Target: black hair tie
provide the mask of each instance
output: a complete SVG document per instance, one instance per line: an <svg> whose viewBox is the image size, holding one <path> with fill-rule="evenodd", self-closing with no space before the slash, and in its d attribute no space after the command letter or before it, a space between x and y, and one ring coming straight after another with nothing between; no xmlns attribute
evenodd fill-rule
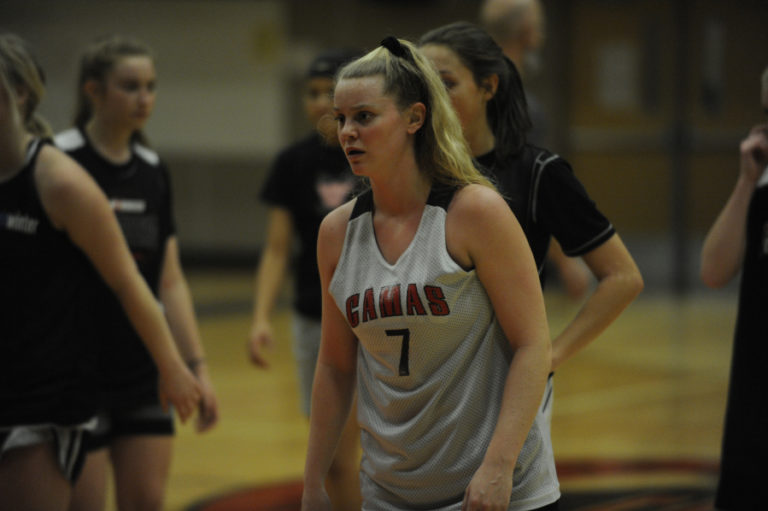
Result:
<svg viewBox="0 0 768 511"><path fill-rule="evenodd" d="M388 36L381 41L381 45L390 51L394 55L401 58L408 60L408 54L406 49L394 36Z"/></svg>

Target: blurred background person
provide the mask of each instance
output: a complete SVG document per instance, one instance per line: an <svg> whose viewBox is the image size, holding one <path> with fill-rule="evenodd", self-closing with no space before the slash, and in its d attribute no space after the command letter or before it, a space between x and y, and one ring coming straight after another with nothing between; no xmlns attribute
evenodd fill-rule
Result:
<svg viewBox="0 0 768 511"><path fill-rule="evenodd" d="M0 508L22 510L65 510L84 458L83 434L94 426L92 418L101 404L94 390L94 360L90 351L99 347L89 328L97 312L84 289L102 278L138 332L159 369L160 381L154 388L164 402L173 404L183 421L193 414L199 398L199 386L181 358L159 307L135 265L107 199L87 173L70 158L50 145L50 129L35 113L44 92L43 73L21 38L5 33L0 36L0 247L0 319L4 327L0 365Z"/></svg>
<svg viewBox="0 0 768 511"><path fill-rule="evenodd" d="M294 270L293 352L296 361L302 413L309 418L312 389L320 342L321 293L316 251L319 226L325 215L351 198L357 182L335 135L335 123L332 116L332 98L335 74L342 65L355 57L357 52L345 49L329 49L316 56L308 67L303 102L306 117L313 128L311 133L282 151L276 158L261 192L261 198L269 207L268 235L256 273L253 318L249 341L250 359L259 368L269 368L265 350L275 343L271 317L289 266ZM351 413L329 472L326 482L335 510L360 509L359 476L359 434L355 414Z"/></svg>
<svg viewBox="0 0 768 511"><path fill-rule="evenodd" d="M502 49L505 55L512 60L525 81L526 76L535 74L541 66L541 50L544 44L546 35L546 22L544 10L540 0L486 0L481 4L480 15L481 24ZM547 117L542 106L532 91L526 89L529 111L532 122L532 129L528 135L531 143L535 145L543 145L547 143Z"/></svg>
<svg viewBox="0 0 768 511"><path fill-rule="evenodd" d="M155 102L157 79L152 51L140 41L121 36L109 36L95 41L81 54L74 127L58 134L54 142L87 170L109 198L139 270L163 309L177 346L190 370L194 373L203 392L197 422L198 431L209 430L218 420L218 403L210 379L189 290L179 258L168 170L156 152L150 148L142 130L152 114ZM118 510L161 509L171 462L174 427L172 414L163 408L157 398L156 379L157 369L123 311L104 284L92 289L94 303L98 304L99 361L103 404L96 430L87 436L88 455L82 477L75 488L71 509L75 511L98 511L105 507L106 478L111 464Z"/></svg>
<svg viewBox="0 0 768 511"><path fill-rule="evenodd" d="M716 497L716 508L722 510L756 510L765 507L765 499L759 489L764 482L766 471L764 465L768 452L766 433L768 427L768 397L762 372L768 363L768 347L764 322L765 313L768 306L768 122L754 126L740 144L740 165L736 183L725 205L706 236L701 253L701 279L710 288L720 288L726 285L741 271L737 321L734 338L721 458L720 474ZM768 66L761 77L761 107L768 116Z"/></svg>
<svg viewBox="0 0 768 511"><path fill-rule="evenodd" d="M577 314L552 341L553 356L552 371L599 336L639 294L643 287L642 278L635 262L611 223L599 210L575 175L567 161L545 149L526 143L525 135L529 124L523 87L515 66L482 28L466 22L458 22L433 29L422 36L419 42L421 50L434 64L445 84L474 157L492 181L496 183L522 227L533 253L543 287L545 282L542 270L549 243L557 238L570 255L582 258L599 283Z"/></svg>
<svg viewBox="0 0 768 511"><path fill-rule="evenodd" d="M535 74L541 66L541 52L546 36L546 17L540 0L485 0L481 6L480 13L481 24L502 49L505 55L512 60L522 77L525 85L526 76ZM588 269L578 260L565 255L557 240L553 240L549 249L548 258L554 267L567 294L574 299L580 299L585 296L591 281ZM532 126L526 137L531 144L544 147L551 147L548 127L549 121L545 109L534 92L528 87L526 91L526 99Z"/></svg>

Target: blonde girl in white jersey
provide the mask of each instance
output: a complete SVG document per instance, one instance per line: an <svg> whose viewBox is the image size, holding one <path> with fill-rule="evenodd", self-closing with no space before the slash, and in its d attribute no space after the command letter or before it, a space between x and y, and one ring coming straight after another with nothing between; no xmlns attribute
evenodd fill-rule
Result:
<svg viewBox="0 0 768 511"><path fill-rule="evenodd" d="M536 267L521 228L503 199L473 165L457 119L439 77L411 43L387 37L382 46L342 69L334 92L339 139L354 173L369 178L371 191L331 212L322 223L317 247L323 297L321 349L314 384L309 447L306 464L302 510L331 509L323 484L357 384L359 416L363 430L363 509L462 509L527 510L556 509L559 493L549 441L536 426L550 363L549 335ZM437 356L456 366L456 371L433 370Z"/></svg>

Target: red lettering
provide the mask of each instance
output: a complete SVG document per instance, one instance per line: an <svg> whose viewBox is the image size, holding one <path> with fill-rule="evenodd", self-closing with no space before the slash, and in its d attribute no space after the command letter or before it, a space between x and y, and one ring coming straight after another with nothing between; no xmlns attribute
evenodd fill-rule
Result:
<svg viewBox="0 0 768 511"><path fill-rule="evenodd" d="M346 303L346 309L347 319L349 323L352 328L358 326L359 322L359 313L355 310L359 304L359 294L354 294L347 298Z"/></svg>
<svg viewBox="0 0 768 511"><path fill-rule="evenodd" d="M436 316L444 316L449 314L450 312L447 302L445 300L445 296L441 288L436 286L425 286L424 289L432 314Z"/></svg>
<svg viewBox="0 0 768 511"><path fill-rule="evenodd" d="M398 284L392 286L382 287L380 291L379 302L379 310L381 317L402 316L402 310L400 298L400 285Z"/></svg>
<svg viewBox="0 0 768 511"><path fill-rule="evenodd" d="M423 305L420 297L418 291L416 284L409 284L407 288L406 311L408 315L426 315L426 311Z"/></svg>
<svg viewBox="0 0 768 511"><path fill-rule="evenodd" d="M371 287L364 292L363 305L363 314L362 321L365 322L372 320L377 319L374 295Z"/></svg>

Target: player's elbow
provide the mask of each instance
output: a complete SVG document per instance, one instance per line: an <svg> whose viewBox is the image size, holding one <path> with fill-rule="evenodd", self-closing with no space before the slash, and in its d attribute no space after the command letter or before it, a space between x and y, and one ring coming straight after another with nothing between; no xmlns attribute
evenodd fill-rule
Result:
<svg viewBox="0 0 768 511"><path fill-rule="evenodd" d="M625 280L628 293L633 299L639 295L643 290L645 285L642 275L639 270L640 269L635 268L630 273L630 274L626 276Z"/></svg>
<svg viewBox="0 0 768 511"><path fill-rule="evenodd" d="M716 268L709 267L702 264L700 271L700 279L706 286L712 289L718 289L722 288L728 284L730 280L730 278Z"/></svg>
<svg viewBox="0 0 768 511"><path fill-rule="evenodd" d="M642 275L637 267L633 265L625 269L614 273L609 277L600 280L601 285L610 286L613 291L614 297L617 303L629 304L641 293L644 288L644 281Z"/></svg>

